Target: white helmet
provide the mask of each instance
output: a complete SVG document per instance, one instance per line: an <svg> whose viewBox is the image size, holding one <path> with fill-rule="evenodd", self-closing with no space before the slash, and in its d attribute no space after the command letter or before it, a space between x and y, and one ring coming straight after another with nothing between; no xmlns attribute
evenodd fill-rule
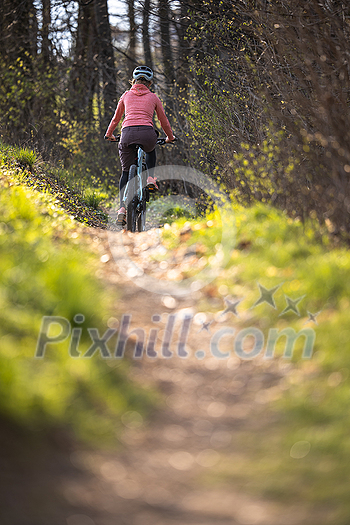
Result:
<svg viewBox="0 0 350 525"><path fill-rule="evenodd" d="M146 66L139 66L135 68L133 72L133 78L136 80L141 78L145 78L147 81L151 81L153 78L153 73L152 69Z"/></svg>

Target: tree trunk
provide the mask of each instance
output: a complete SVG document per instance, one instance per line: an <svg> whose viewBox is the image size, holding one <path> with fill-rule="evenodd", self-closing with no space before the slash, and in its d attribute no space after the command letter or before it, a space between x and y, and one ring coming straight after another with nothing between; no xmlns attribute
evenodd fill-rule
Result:
<svg viewBox="0 0 350 525"><path fill-rule="evenodd" d="M42 30L41 28L42 46L41 51L43 62L46 66L50 63L51 59L51 49L49 37L49 33L51 21L51 4L50 0L42 0Z"/></svg>
<svg viewBox="0 0 350 525"><path fill-rule="evenodd" d="M136 52L136 30L135 13L134 0L127 0L128 10L129 28L129 32L128 63L128 70L129 78L132 78L132 72L136 65L135 50Z"/></svg>
<svg viewBox="0 0 350 525"><path fill-rule="evenodd" d="M79 4L78 24L74 56L74 60L71 73L71 91L70 106L72 115L79 120L92 124L93 118L92 108L93 104L93 96L96 90L98 83L98 39L96 29L94 7L94 3L84 4Z"/></svg>
<svg viewBox="0 0 350 525"><path fill-rule="evenodd" d="M175 77L173 63L173 57L171 44L170 27L170 8L168 0L158 0L159 16L160 26L161 48L163 66L163 70L165 78L166 93L164 102L167 110L173 112L174 106L174 102L173 98L174 94L174 86Z"/></svg>
<svg viewBox="0 0 350 525"><path fill-rule="evenodd" d="M36 73L33 62L37 52L37 23L35 7L32 0L2 0L0 7L1 28L0 65L1 86L0 103L0 110L3 123L3 131L9 140L20 142L31 138L31 134L35 126L33 114L33 103L36 95L34 86ZM15 96L12 91L16 85Z"/></svg>
<svg viewBox="0 0 350 525"><path fill-rule="evenodd" d="M30 57L37 54L37 23L35 10L33 0L2 0L0 8L1 26L0 24L1 36L1 40L0 53L7 63L14 63L20 57L29 68L30 62Z"/></svg>
<svg viewBox="0 0 350 525"><path fill-rule="evenodd" d="M143 15L142 34L144 54L145 64L153 70L153 63L151 51L150 40L149 30L150 6L150 0L145 0L143 10Z"/></svg>
<svg viewBox="0 0 350 525"><path fill-rule="evenodd" d="M112 43L111 32L108 13L107 0L95 0L95 11L99 50L99 67L101 71L102 89L103 107L102 120L101 124L103 129L105 129L116 106L116 70L114 62L114 55Z"/></svg>
<svg viewBox="0 0 350 525"><path fill-rule="evenodd" d="M188 4L181 1L180 10L180 20L176 27L177 27L177 31L179 42L178 68L177 79L177 84L178 92L182 97L186 97L187 89L189 81L189 69L188 56L190 52L190 48L186 37L189 24L189 11Z"/></svg>
<svg viewBox="0 0 350 525"><path fill-rule="evenodd" d="M169 16L170 8L168 0L158 0L160 25L161 47L163 63L164 73L168 85L172 86L175 77L174 75L173 60L171 44L170 29L170 18Z"/></svg>

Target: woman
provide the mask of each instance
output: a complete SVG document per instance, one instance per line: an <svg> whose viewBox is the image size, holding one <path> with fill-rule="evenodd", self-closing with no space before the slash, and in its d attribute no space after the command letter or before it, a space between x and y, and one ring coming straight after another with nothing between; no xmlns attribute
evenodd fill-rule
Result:
<svg viewBox="0 0 350 525"><path fill-rule="evenodd" d="M118 103L114 116L111 121L106 132L105 138L112 141L116 140L113 133L125 112L125 117L122 124L122 130L119 145L119 153L122 166L122 175L119 182L120 198L120 207L117 220L117 224L125 224L126 212L123 200L123 190L128 180L129 168L134 162L135 155L134 150L130 145L137 144L142 145L143 149L146 153L146 163L149 170L155 167L156 161L156 155L155 148L158 135L153 126L153 117L155 111L166 136L166 142L173 142L175 138L168 120L166 116L161 102L157 95L153 93L149 89L152 83L153 76L153 72L148 66L138 66L133 72L132 88L122 95ZM147 180L147 188L154 190L159 189L153 177L149 176Z"/></svg>

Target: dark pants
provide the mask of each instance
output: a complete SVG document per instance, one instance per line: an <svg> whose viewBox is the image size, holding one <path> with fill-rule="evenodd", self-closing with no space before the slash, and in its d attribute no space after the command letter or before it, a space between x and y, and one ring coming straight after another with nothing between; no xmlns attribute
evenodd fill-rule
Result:
<svg viewBox="0 0 350 525"><path fill-rule="evenodd" d="M123 205L122 198L124 188L128 180L129 167L135 162L135 148L132 146L136 144L142 145L143 150L146 152L146 164L148 169L150 170L156 166L156 153L155 149L158 133L150 126L130 126L122 129L119 145L119 154L122 166L122 175L120 179L119 184L121 206Z"/></svg>

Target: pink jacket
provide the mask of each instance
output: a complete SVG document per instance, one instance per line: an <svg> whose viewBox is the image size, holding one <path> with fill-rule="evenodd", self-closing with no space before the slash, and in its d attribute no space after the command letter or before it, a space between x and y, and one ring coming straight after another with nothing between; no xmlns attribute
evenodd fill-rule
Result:
<svg viewBox="0 0 350 525"><path fill-rule="evenodd" d="M107 129L106 136L111 137L114 131L125 112L125 117L122 124L122 128L129 126L139 126L137 125L153 126L153 116L155 111L162 127L169 140L174 140L174 136L170 125L165 113L161 102L157 95L153 93L143 84L134 84L129 91L126 91L121 97L118 103L116 111Z"/></svg>

